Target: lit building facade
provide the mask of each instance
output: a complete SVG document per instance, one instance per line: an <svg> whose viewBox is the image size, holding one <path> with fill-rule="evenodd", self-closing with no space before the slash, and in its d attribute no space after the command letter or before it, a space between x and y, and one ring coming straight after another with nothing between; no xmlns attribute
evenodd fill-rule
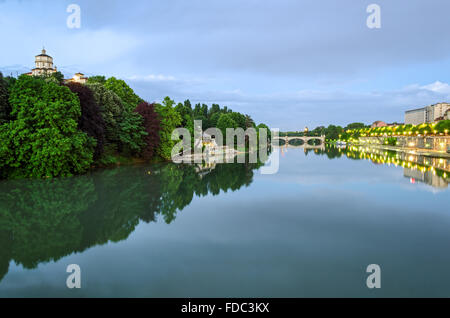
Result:
<svg viewBox="0 0 450 318"><path fill-rule="evenodd" d="M450 103L438 103L436 104L417 109L411 110L405 112L405 124L418 125L424 123L432 123L440 120L445 119L447 113L450 108Z"/></svg>

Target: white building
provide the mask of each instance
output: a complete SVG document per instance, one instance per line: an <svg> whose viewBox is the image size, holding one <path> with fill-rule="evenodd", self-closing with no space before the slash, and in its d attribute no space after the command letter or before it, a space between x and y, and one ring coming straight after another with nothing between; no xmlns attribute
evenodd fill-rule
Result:
<svg viewBox="0 0 450 318"><path fill-rule="evenodd" d="M32 76L37 76L50 75L57 72L57 68L53 66L53 58L46 54L46 50L43 48L41 54L35 56L35 68L30 72L25 74ZM72 78L63 80L66 83L74 82L76 83L85 84L88 78L84 74L79 72L75 74Z"/></svg>
<svg viewBox="0 0 450 318"><path fill-rule="evenodd" d="M405 124L409 124L418 125L424 123L432 123L444 119L446 115L446 113L450 108L450 103L438 103L433 105L428 106L418 109L410 110L405 112Z"/></svg>
<svg viewBox="0 0 450 318"><path fill-rule="evenodd" d="M88 78L86 77L85 77L83 73L76 73L73 77L73 78L65 80L65 83L75 82L76 83L84 84L86 83Z"/></svg>
<svg viewBox="0 0 450 318"><path fill-rule="evenodd" d="M53 66L53 58L50 56L46 54L46 50L44 49L43 48L41 54L35 56L35 68L29 73L28 74L33 76L50 75L56 72L57 72L57 68Z"/></svg>

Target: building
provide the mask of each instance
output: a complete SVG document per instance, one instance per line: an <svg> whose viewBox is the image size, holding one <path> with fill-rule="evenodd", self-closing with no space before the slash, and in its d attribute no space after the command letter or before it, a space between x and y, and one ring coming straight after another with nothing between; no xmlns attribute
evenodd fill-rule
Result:
<svg viewBox="0 0 450 318"><path fill-rule="evenodd" d="M53 66L53 58L46 54L46 50L43 48L41 53L35 57L35 68L30 72L25 74L32 76L37 76L50 75L57 72L57 68ZM88 78L82 73L78 72L72 78L68 79L64 79L64 83L68 83L73 82L82 84L86 83Z"/></svg>
<svg viewBox="0 0 450 318"><path fill-rule="evenodd" d="M371 128L384 127L388 126L387 125L385 122L381 121L374 121L376 122L372 123Z"/></svg>
<svg viewBox="0 0 450 318"><path fill-rule="evenodd" d="M56 72L57 72L57 68L53 66L53 58L50 56L46 54L46 50L44 49L43 48L41 54L35 56L35 68L29 73L26 74L36 76L46 75L50 75Z"/></svg>
<svg viewBox="0 0 450 318"><path fill-rule="evenodd" d="M405 112L405 124L418 125L424 123L432 123L438 121L442 119L446 116L446 112L450 109L450 103L438 103L436 104L417 109L411 110Z"/></svg>
<svg viewBox="0 0 450 318"><path fill-rule="evenodd" d="M86 83L88 78L83 75L85 74L78 72L72 77L74 78L64 80L65 83L77 83L84 84Z"/></svg>

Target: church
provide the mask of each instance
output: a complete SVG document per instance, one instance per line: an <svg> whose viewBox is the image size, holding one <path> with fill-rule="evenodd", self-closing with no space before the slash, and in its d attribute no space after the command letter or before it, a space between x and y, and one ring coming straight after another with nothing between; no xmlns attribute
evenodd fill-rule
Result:
<svg viewBox="0 0 450 318"><path fill-rule="evenodd" d="M40 54L35 56L35 68L33 68L31 72L25 74L32 76L49 76L58 71L56 66L53 65L53 58L47 54L45 49L43 48ZM82 73L78 72L72 78L68 79L64 79L64 83L74 82L84 84L86 83L88 78Z"/></svg>

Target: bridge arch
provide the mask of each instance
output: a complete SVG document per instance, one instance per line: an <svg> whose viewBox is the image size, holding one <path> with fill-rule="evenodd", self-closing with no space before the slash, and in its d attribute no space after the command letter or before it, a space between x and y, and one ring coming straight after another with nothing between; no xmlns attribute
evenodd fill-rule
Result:
<svg viewBox="0 0 450 318"><path fill-rule="evenodd" d="M308 148L323 148L325 145L325 136L285 136L283 137L279 136L277 137L273 137L272 140L272 145L276 147L295 147L299 148L303 147ZM301 140L304 142L303 143L299 145L294 145L290 142L295 140ZM311 145L309 142L312 140L318 140L320 144L316 145Z"/></svg>

